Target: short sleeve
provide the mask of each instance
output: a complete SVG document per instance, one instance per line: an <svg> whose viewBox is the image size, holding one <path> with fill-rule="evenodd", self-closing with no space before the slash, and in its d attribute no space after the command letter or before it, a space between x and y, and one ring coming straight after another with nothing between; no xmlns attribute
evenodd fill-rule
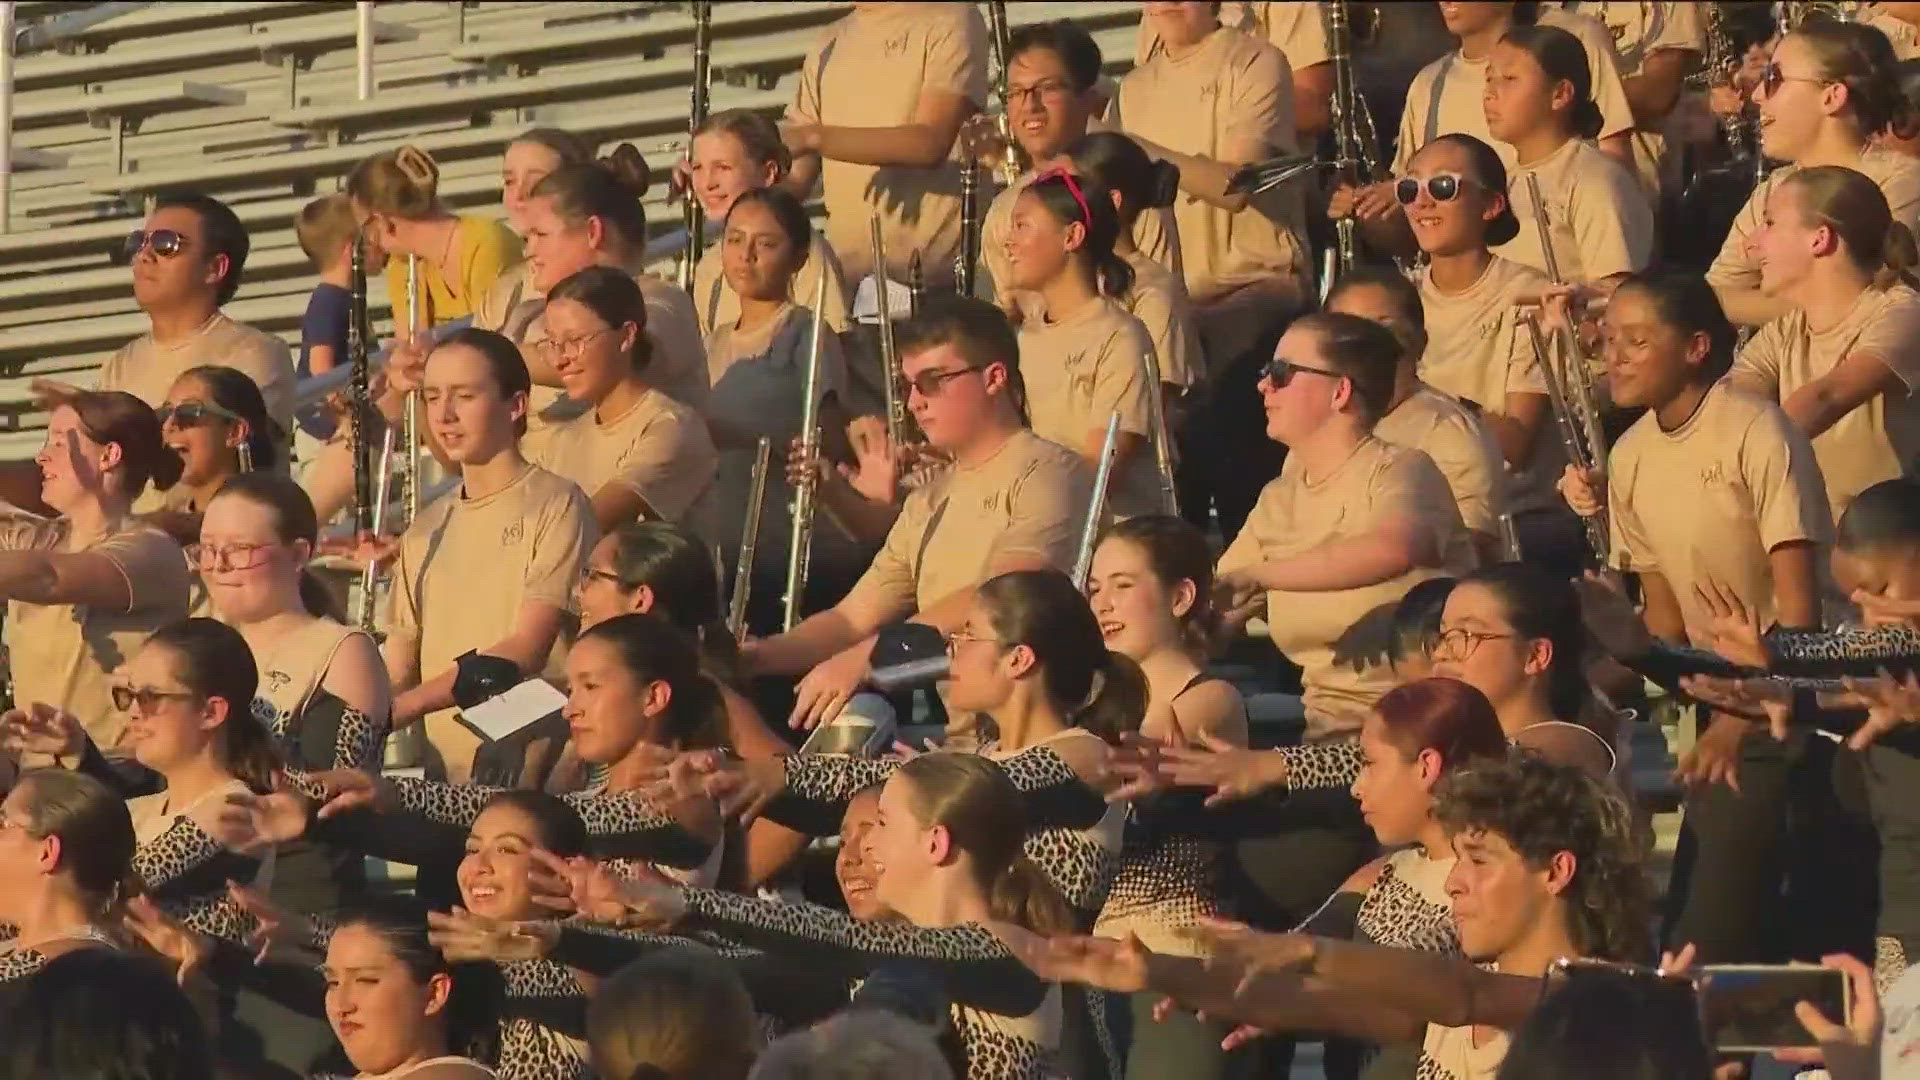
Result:
<svg viewBox="0 0 1920 1080"><path fill-rule="evenodd" d="M418 641L421 625L419 602L415 587L422 570L420 543L416 538L414 529L410 528L402 540L393 575L388 615L393 634ZM422 531L421 536L430 534Z"/></svg>
<svg viewBox="0 0 1920 1080"><path fill-rule="evenodd" d="M1124 325L1108 337L1095 370L1089 408L1103 430L1110 413L1119 412L1121 430L1145 436L1151 435L1151 417L1141 354L1153 347L1145 329L1138 320L1128 316Z"/></svg>
<svg viewBox="0 0 1920 1080"><path fill-rule="evenodd" d="M1623 454L1617 449L1610 462L1607 478L1610 549L1616 559L1625 558L1625 569L1636 572L1657 572L1660 568L1644 528L1638 516L1639 507L1634 496L1633 479L1636 471L1631 460L1622 460Z"/></svg>
<svg viewBox="0 0 1920 1080"><path fill-rule="evenodd" d="M1161 382L1187 388L1197 383L1201 374L1197 368L1199 353L1197 343L1189 340L1194 333L1193 327L1176 308L1171 295L1164 289L1136 289L1128 301L1128 309L1144 328L1154 350Z"/></svg>
<svg viewBox="0 0 1920 1080"><path fill-rule="evenodd" d="M1330 55L1320 3L1270 3L1263 4L1266 20L1267 40L1285 56L1291 70L1296 73L1306 68L1329 61Z"/></svg>
<svg viewBox="0 0 1920 1080"><path fill-rule="evenodd" d="M1296 141L1293 112L1291 75L1285 58L1274 48L1261 44L1237 71L1223 76L1231 81L1231 94L1226 114L1222 119L1222 157L1232 161L1257 161L1278 152L1293 149Z"/></svg>
<svg viewBox="0 0 1920 1080"><path fill-rule="evenodd" d="M1260 493L1253 508L1242 527L1216 563L1216 574L1223 574L1259 564L1264 558L1260 538L1272 528L1270 520L1274 515L1273 504L1283 480L1275 479L1267 483Z"/></svg>
<svg viewBox="0 0 1920 1080"><path fill-rule="evenodd" d="M509 268L521 260L521 242L503 222L492 219L480 219L475 226L466 231L467 249L462 258L462 294L470 309L478 309L495 284Z"/></svg>
<svg viewBox="0 0 1920 1080"><path fill-rule="evenodd" d="M1749 251L1749 239L1760 227L1766 199L1772 188L1772 176L1757 186L1746 203L1735 216L1726 239L1707 272L1706 279L1715 289L1749 289L1758 287L1759 271Z"/></svg>
<svg viewBox="0 0 1920 1080"><path fill-rule="evenodd" d="M1738 453L1743 480L1752 498L1762 546L1769 551L1787 543L1799 541L1830 542L1832 534L1831 513L1823 479L1810 444L1779 408L1768 403L1759 417L1742 433Z"/></svg>
<svg viewBox="0 0 1920 1080"><path fill-rule="evenodd" d="M530 556L522 582L522 602L542 602L564 610L571 608L574 589L582 566L593 543L595 525L587 499L575 488L570 488L564 497L555 497L541 510L535 534L527 544Z"/></svg>
<svg viewBox="0 0 1920 1080"><path fill-rule="evenodd" d="M922 488L909 496L889 531L881 550L847 595L847 601L884 609L883 622L912 613L918 607L914 563L917 550L924 541L931 515L929 488Z"/></svg>
<svg viewBox="0 0 1920 1080"><path fill-rule="evenodd" d="M717 456L712 446L693 425L701 423L691 412L684 414L666 413L647 425L622 454L609 484L620 486L639 494L654 515L672 522L681 522L702 494L710 488L717 466Z"/></svg>
<svg viewBox="0 0 1920 1080"><path fill-rule="evenodd" d="M823 57L833 46L834 40L850 15L829 27L804 60L793 98L788 104L785 119L791 123L814 125L821 123L820 113L821 97L819 74Z"/></svg>
<svg viewBox="0 0 1920 1080"><path fill-rule="evenodd" d="M1851 354L1871 356L1879 360L1902 379L1910 392L1920 383L1920 297L1909 297L1888 306L1867 326L1854 345Z"/></svg>
<svg viewBox="0 0 1920 1080"><path fill-rule="evenodd" d="M167 536L153 529L135 529L112 536L86 550L107 558L124 576L128 585L131 611L176 609L184 614L187 605L190 582L182 549Z"/></svg>
<svg viewBox="0 0 1920 1080"><path fill-rule="evenodd" d="M1091 478L1077 459L1064 465L1043 459L1033 462L1011 488L1009 503L1009 520L1003 531L993 541L989 565L1016 555L1039 556L1058 569L1072 566L1091 488Z"/></svg>
<svg viewBox="0 0 1920 1080"><path fill-rule="evenodd" d="M1899 160L1892 172L1880 181L1879 185L1887 200L1893 219L1908 226L1910 230L1920 228L1920 165L1909 159Z"/></svg>
<svg viewBox="0 0 1920 1080"><path fill-rule="evenodd" d="M131 353L137 343L137 340L119 348L101 365L95 384L96 389L104 392L124 389L127 367Z"/></svg>
<svg viewBox="0 0 1920 1080"><path fill-rule="evenodd" d="M1781 399L1781 376L1788 344L1787 320L1775 320L1762 327L1737 354L1728 376L1730 382L1759 396L1777 402Z"/></svg>
<svg viewBox="0 0 1920 1080"><path fill-rule="evenodd" d="M1425 509L1443 503L1452 504L1450 492L1446 492L1444 478L1431 458L1423 449L1394 448L1392 459L1375 473L1368 492L1367 507L1359 512L1370 528L1383 522L1406 519L1425 520Z"/></svg>
<svg viewBox="0 0 1920 1080"><path fill-rule="evenodd" d="M1411 159L1423 144L1421 127L1424 123L1424 118L1431 108L1431 98L1434 91L1434 68L1430 65L1417 74L1409 88L1403 109L1391 172L1397 175L1405 173Z"/></svg>
<svg viewBox="0 0 1920 1080"><path fill-rule="evenodd" d="M1534 340L1524 321L1508 312L1500 316L1510 324L1506 331L1508 342L1506 351L1507 365L1505 392L1509 394L1533 394L1545 396L1547 392L1546 380L1535 352ZM1505 411L1505 402L1480 402L1481 407L1498 414ZM1547 349L1557 351L1558 344L1543 332Z"/></svg>
<svg viewBox="0 0 1920 1080"><path fill-rule="evenodd" d="M933 91L960 95L977 106L985 106L988 94L987 57L987 33L984 19L975 5L960 5L957 17L928 19L921 93Z"/></svg>
<svg viewBox="0 0 1920 1080"><path fill-rule="evenodd" d="M1643 55L1665 49L1675 49L1702 52L1705 46L1705 32L1698 4L1691 2L1660 2L1649 6L1656 9L1657 24L1648 40L1641 45Z"/></svg>
<svg viewBox="0 0 1920 1080"><path fill-rule="evenodd" d="M1570 221L1587 281L1643 270L1651 260L1654 240L1654 223L1651 208L1636 179L1611 160L1595 155L1591 174L1581 177L1573 187L1569 210Z"/></svg>
<svg viewBox="0 0 1920 1080"><path fill-rule="evenodd" d="M1489 457L1487 444L1478 429L1463 417L1458 419L1444 418L1420 449L1428 454L1445 479L1464 523L1470 531L1497 536L1498 529L1493 497L1495 477L1492 470L1499 465Z"/></svg>
<svg viewBox="0 0 1920 1080"><path fill-rule="evenodd" d="M222 363L239 371L251 378L260 390L270 417L281 426L284 435L291 432L296 391L296 375L291 353L284 341L274 335L250 335L249 340L217 357L208 357L206 362Z"/></svg>

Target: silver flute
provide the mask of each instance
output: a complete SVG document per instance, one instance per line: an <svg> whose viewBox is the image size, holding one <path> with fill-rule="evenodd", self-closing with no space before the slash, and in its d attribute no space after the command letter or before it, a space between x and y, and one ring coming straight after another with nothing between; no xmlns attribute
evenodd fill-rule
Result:
<svg viewBox="0 0 1920 1080"><path fill-rule="evenodd" d="M819 427L819 383L821 372L825 293L828 275L821 273L814 303L806 372L803 381L804 400L799 438L801 457L808 465L795 485L792 505L792 530L787 569L782 629L790 631L798 624L809 567L818 478L817 460L820 454L821 438Z"/></svg>
<svg viewBox="0 0 1920 1080"><path fill-rule="evenodd" d="M1150 346L1141 353L1143 377L1146 383L1150 426L1164 511L1168 515L1178 516L1173 449L1165 414L1160 371L1155 350Z"/></svg>
<svg viewBox="0 0 1920 1080"><path fill-rule="evenodd" d="M747 613L758 535L763 515L767 483L771 462L771 439L762 436L757 441L746 510L727 618L728 629L736 641L744 640L747 627Z"/></svg>
<svg viewBox="0 0 1920 1080"><path fill-rule="evenodd" d="M1093 554L1106 512L1108 489L1117 453L1120 417L1116 410L1111 414L1104 438L1079 548L1073 570L1072 579L1076 587L1084 591L1090 576Z"/></svg>
<svg viewBox="0 0 1920 1080"><path fill-rule="evenodd" d="M881 219L876 215L871 218L871 236L875 269L874 276L878 299L877 324L880 349L881 375L887 436L896 451L908 442L906 407L902 373L895 340L890 290L890 278Z"/></svg>

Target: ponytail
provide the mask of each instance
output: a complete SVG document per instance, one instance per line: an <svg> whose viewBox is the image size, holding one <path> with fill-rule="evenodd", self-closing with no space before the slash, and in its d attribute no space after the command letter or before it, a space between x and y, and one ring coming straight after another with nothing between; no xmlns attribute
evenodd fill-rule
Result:
<svg viewBox="0 0 1920 1080"><path fill-rule="evenodd" d="M1134 278L1133 268L1114 251L1120 228L1120 219L1108 189L1091 177L1077 177L1063 169L1041 175L1029 184L1026 191L1035 197L1054 219L1063 225L1082 224L1086 232L1080 249L1093 275L1096 291L1108 296L1123 296L1132 290Z"/></svg>
<svg viewBox="0 0 1920 1080"><path fill-rule="evenodd" d="M342 623L347 623L347 615L335 592L312 570L303 568L299 580L299 596L303 608L312 616Z"/></svg>
<svg viewBox="0 0 1920 1080"><path fill-rule="evenodd" d="M716 618L697 627L695 633L702 659L703 670L709 678L723 687L736 685L741 677L738 643L724 621Z"/></svg>
<svg viewBox="0 0 1920 1080"><path fill-rule="evenodd" d="M1896 221L1890 225L1881 269L1875 274L1875 286L1884 289L1898 282L1920 291L1920 279L1916 278L1915 267L1920 264L1920 248L1911 229L1904 223Z"/></svg>
<svg viewBox="0 0 1920 1080"><path fill-rule="evenodd" d="M1569 129L1575 137L1591 140L1598 137L1603 126L1603 116L1592 96L1593 76L1584 45L1570 32L1553 25L1515 25L1502 38L1503 43L1526 51L1541 69L1551 90L1553 84L1564 81L1571 87L1573 101L1568 114Z"/></svg>
<svg viewBox="0 0 1920 1080"><path fill-rule="evenodd" d="M1894 218L1885 195L1875 182L1853 169L1840 166L1815 166L1796 171L1785 183L1796 185L1800 192L1805 225L1831 228L1844 246L1846 255L1857 269L1871 276L1875 287L1884 289L1898 282L1920 289L1913 270L1920 257L1910 228Z"/></svg>
<svg viewBox="0 0 1920 1080"><path fill-rule="evenodd" d="M1044 936L1059 936L1080 932L1079 918L1056 885L1023 853L1015 858L997 876L989 889L988 904L990 913L995 920L1010 923Z"/></svg>
<svg viewBox="0 0 1920 1080"><path fill-rule="evenodd" d="M1118 652L1108 651L1092 696L1074 717L1074 724L1099 736L1108 743L1117 743L1123 734L1137 731L1145 714L1150 697L1147 679L1136 662Z"/></svg>
<svg viewBox="0 0 1920 1080"><path fill-rule="evenodd" d="M1131 137L1115 132L1092 132L1068 145L1066 153L1076 172L1120 196L1119 224L1122 229L1130 229L1145 210L1172 206L1178 191L1179 169L1170 162L1152 159Z"/></svg>
<svg viewBox="0 0 1920 1080"><path fill-rule="evenodd" d="M1575 102L1569 115L1570 127L1573 134L1582 140L1592 140L1598 138L1603 127L1604 119L1600 109L1596 102L1590 98L1584 98Z"/></svg>

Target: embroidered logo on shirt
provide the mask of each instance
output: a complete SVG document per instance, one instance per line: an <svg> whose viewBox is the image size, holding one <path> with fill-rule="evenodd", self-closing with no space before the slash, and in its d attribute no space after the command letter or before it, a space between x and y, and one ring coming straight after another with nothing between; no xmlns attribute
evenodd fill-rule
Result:
<svg viewBox="0 0 1920 1080"><path fill-rule="evenodd" d="M525 527L523 520L516 519L505 526L503 530L501 543L503 547L511 547L519 544L524 539Z"/></svg>

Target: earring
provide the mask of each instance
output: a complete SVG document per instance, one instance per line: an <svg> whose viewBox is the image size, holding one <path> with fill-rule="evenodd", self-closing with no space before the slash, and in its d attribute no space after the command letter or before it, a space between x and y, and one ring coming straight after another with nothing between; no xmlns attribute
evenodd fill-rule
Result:
<svg viewBox="0 0 1920 1080"><path fill-rule="evenodd" d="M239 471L243 473L249 473L254 471L253 455L249 441L242 441L237 448Z"/></svg>

